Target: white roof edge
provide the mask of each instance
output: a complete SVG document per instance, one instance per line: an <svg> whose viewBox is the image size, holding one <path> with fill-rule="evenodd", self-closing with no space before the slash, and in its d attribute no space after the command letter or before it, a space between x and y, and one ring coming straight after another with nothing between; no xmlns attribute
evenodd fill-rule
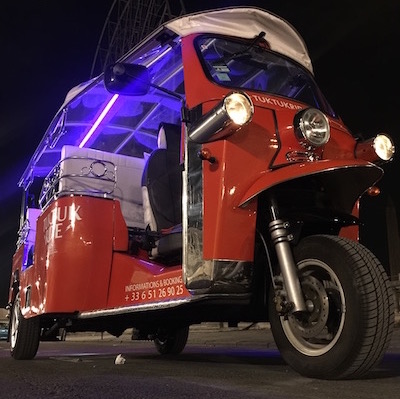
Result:
<svg viewBox="0 0 400 399"><path fill-rule="evenodd" d="M229 7L211 10L207 10L196 13L184 15L167 22L158 28L159 31L163 25L181 37L196 33L212 33L247 38L253 38L263 30L266 34L265 38L269 43L272 50L292 58L313 73L312 65L307 48L301 36L289 22L270 12L256 7ZM69 90L60 109L61 110L72 100L98 79L102 74L91 79L81 83ZM142 43L138 43L135 47L140 45ZM153 36L153 31L149 36Z"/></svg>
<svg viewBox="0 0 400 399"><path fill-rule="evenodd" d="M263 30L266 34L265 38L270 45L272 50L292 58L313 73L312 65L307 48L301 36L289 22L270 12L256 7L229 7L211 10L207 10L178 17L162 25L182 37L195 33L212 33L247 38L253 38ZM81 83L71 88L66 95L63 103L59 109L60 111L71 101L75 98L89 86L99 79L102 74L91 79ZM153 36L153 32L148 36Z"/></svg>
<svg viewBox="0 0 400 399"><path fill-rule="evenodd" d="M233 8L223 8L185 15L172 20L166 23L165 26L177 34L182 37L197 33L209 33L226 35L247 38L253 38L263 30L266 34L265 38L271 46L271 50L278 52L295 60L313 73L313 67L304 41L295 28L287 21L272 13L262 9L254 7L237 7Z"/></svg>
<svg viewBox="0 0 400 399"><path fill-rule="evenodd" d="M61 107L60 106L60 110L64 108L67 104L75 98L82 92L90 85L95 81L98 80L98 76L94 77L89 80L81 83L71 88L67 93L63 103Z"/></svg>

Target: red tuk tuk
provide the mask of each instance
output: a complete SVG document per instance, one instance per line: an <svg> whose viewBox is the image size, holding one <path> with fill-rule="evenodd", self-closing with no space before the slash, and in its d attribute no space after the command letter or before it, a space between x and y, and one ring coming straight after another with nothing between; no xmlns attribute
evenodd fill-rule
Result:
<svg viewBox="0 0 400 399"><path fill-rule="evenodd" d="M268 322L284 360L302 375L324 379L357 378L379 363L391 338L394 309L387 276L381 264L371 252L358 242L358 201L384 175L380 165L391 160L395 150L390 137L382 133L364 142L353 136L323 96L314 79L312 66L305 44L294 28L282 18L261 9L240 7L219 9L186 15L164 24L99 76L71 90L41 140L18 184L23 190L22 214L9 294L11 356L16 359L33 359L40 343L62 327L68 331L106 331L118 337L128 328L134 328L138 339L153 339L160 354L177 354L185 348L190 325L207 321L236 322Z"/></svg>

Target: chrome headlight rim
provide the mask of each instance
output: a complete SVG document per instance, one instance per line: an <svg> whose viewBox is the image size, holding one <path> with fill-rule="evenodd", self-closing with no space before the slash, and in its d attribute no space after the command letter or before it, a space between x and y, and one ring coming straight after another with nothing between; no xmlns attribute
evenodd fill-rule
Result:
<svg viewBox="0 0 400 399"><path fill-rule="evenodd" d="M328 118L323 112L315 108L306 108L297 113L294 120L294 127L297 138L304 147L316 148L324 146L330 140L330 126Z"/></svg>
<svg viewBox="0 0 400 399"><path fill-rule="evenodd" d="M236 125L241 126L245 125L250 122L253 116L254 112L254 106L252 101L250 97L244 92L230 92L223 100L223 106L228 116L232 123ZM239 106L242 109L238 109Z"/></svg>

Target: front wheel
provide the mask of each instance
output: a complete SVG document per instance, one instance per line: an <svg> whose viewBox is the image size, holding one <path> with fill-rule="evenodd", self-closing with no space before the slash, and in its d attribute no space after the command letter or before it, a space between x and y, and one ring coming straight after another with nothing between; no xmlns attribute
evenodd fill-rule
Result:
<svg viewBox="0 0 400 399"><path fill-rule="evenodd" d="M307 312L299 315L279 316L271 299L270 304L270 319L272 333L283 358L290 366L304 376L325 379L333 379L358 378L379 363L389 343L394 323L394 306L387 276L381 264L369 250L357 242L334 236L319 235L308 237L301 241L294 251L301 285L306 304Z"/></svg>
<svg viewBox="0 0 400 399"><path fill-rule="evenodd" d="M157 350L160 354L165 355L176 355L182 352L187 342L189 331L188 325L183 327L171 328L160 328L157 333L156 337L154 339L154 343Z"/></svg>
<svg viewBox="0 0 400 399"><path fill-rule="evenodd" d="M19 293L16 297L11 309L10 320L10 349L12 357L17 360L28 360L34 358L38 350L40 338L40 322L38 316L26 319L23 316L21 310L21 303Z"/></svg>

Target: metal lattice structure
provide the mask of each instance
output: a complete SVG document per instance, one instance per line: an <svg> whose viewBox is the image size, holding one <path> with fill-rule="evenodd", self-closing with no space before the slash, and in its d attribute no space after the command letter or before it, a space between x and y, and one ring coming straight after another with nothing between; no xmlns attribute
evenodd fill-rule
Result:
<svg viewBox="0 0 400 399"><path fill-rule="evenodd" d="M91 71L91 77L101 73L106 65L117 60L131 48L154 30L159 25L175 17L185 14L185 8L182 0L114 0L106 19L98 44L92 66Z"/></svg>

